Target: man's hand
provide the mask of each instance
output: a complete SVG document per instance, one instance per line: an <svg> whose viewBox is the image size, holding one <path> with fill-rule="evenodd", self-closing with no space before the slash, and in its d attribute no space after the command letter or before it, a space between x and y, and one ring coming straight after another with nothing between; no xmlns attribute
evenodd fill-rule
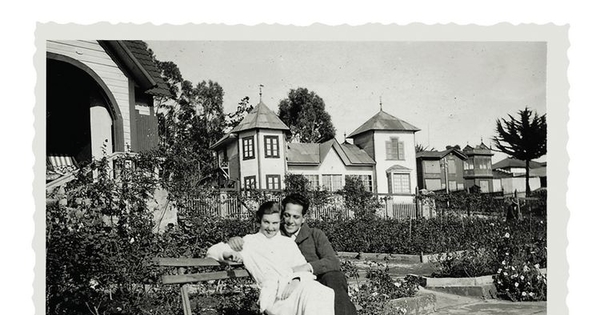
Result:
<svg viewBox="0 0 600 315"><path fill-rule="evenodd" d="M281 300L284 300L288 298L300 284L300 280L298 279L294 279L287 285L281 295Z"/></svg>
<svg viewBox="0 0 600 315"><path fill-rule="evenodd" d="M312 273L312 268L310 264L308 263L305 264L293 267L292 270L294 273L299 272L305 271L308 272Z"/></svg>
<svg viewBox="0 0 600 315"><path fill-rule="evenodd" d="M233 251L229 251L222 254L225 259L240 263L243 263L243 259L241 254L238 252Z"/></svg>
<svg viewBox="0 0 600 315"><path fill-rule="evenodd" d="M244 242L242 238L240 237L233 237L229 239L227 243L234 251L238 251L236 252L242 251Z"/></svg>

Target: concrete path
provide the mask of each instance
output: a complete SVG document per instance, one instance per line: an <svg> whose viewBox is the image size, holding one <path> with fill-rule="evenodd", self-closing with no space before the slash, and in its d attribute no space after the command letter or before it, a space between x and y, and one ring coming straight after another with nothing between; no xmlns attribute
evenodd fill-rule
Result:
<svg viewBox="0 0 600 315"><path fill-rule="evenodd" d="M436 295L436 315L500 315L546 315L546 302L514 302L497 299L490 299L486 300L470 297L459 296L445 293L438 292L420 288L419 294L428 293L432 293Z"/></svg>

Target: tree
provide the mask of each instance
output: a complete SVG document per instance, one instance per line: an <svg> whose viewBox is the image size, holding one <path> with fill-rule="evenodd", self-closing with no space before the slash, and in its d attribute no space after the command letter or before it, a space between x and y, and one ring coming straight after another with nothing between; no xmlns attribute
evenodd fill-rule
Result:
<svg viewBox="0 0 600 315"><path fill-rule="evenodd" d="M537 112L533 113L530 109L526 108L518 112L520 117L516 118L509 114L509 120L501 118L496 120L496 130L497 134L493 140L497 149L513 158L526 161L526 195L529 196L531 192L529 182L529 166L531 160L539 158L546 154L547 135L546 114L538 116Z"/></svg>
<svg viewBox="0 0 600 315"><path fill-rule="evenodd" d="M232 113L227 114L225 125L226 125L226 132L230 131L237 126L254 107L254 106L250 105L248 96L245 96L238 104L236 111Z"/></svg>
<svg viewBox="0 0 600 315"><path fill-rule="evenodd" d="M434 147L424 146L426 145L420 144L416 144L415 147L415 152L417 153L427 151L436 151Z"/></svg>
<svg viewBox="0 0 600 315"><path fill-rule="evenodd" d="M288 98L283 100L279 104L279 111L278 116L291 130L291 140L306 143L319 143L324 142L335 137L336 130L331 121L331 117L325 109L325 104L322 98L315 93L305 88L299 88L295 89L291 89L288 94Z"/></svg>

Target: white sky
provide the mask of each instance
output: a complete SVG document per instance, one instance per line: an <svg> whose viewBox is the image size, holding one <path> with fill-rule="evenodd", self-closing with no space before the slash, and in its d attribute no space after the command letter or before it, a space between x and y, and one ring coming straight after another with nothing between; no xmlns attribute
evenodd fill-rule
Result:
<svg viewBox="0 0 600 315"><path fill-rule="evenodd" d="M441 150L447 145L479 144L482 139L488 146L494 134L496 118L513 114L527 106L542 114L546 113L546 44L542 42L396 42L274 41L268 42L246 41L147 41L159 60L176 62L184 78L195 83L205 80L217 81L224 89L224 107L226 112L232 112L244 96L249 96L252 104L257 104L259 96L258 85L263 84L263 102L276 112L280 100L284 99L291 88L305 87L321 96L337 130L337 139L342 143L344 132L349 134L378 111L380 96L385 111L420 128L416 135L416 142ZM504 155L496 153L493 162L503 159Z"/></svg>

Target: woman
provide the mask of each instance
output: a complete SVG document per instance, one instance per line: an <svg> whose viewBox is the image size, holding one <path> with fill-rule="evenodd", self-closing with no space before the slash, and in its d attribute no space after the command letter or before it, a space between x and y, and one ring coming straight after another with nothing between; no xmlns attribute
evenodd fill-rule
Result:
<svg viewBox="0 0 600 315"><path fill-rule="evenodd" d="M261 312L274 315L302 314L313 315L334 315L334 293L332 289L324 286L315 280L315 276L309 272L293 272L292 268L307 263L304 257L293 240L280 234L280 204L271 201L261 204L256 214L260 225L259 233L243 236L244 246L241 252L234 251L225 242L214 245L208 249L207 256L219 260L231 260L243 263L257 283L260 290L259 303Z"/></svg>

